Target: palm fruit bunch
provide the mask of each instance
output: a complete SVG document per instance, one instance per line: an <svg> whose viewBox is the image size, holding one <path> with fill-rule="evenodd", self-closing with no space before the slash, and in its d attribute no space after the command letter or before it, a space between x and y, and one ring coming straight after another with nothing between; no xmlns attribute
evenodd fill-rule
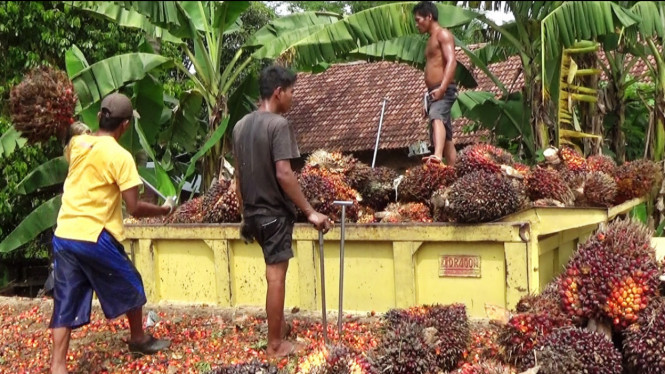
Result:
<svg viewBox="0 0 665 374"><path fill-rule="evenodd" d="M483 361L474 364L466 363L458 369L454 371L450 372L450 374L517 374L511 368L497 361Z"/></svg>
<svg viewBox="0 0 665 374"><path fill-rule="evenodd" d="M665 302L662 298L658 298L651 303L638 319L637 322L628 327L624 332L624 338L622 343L624 356L627 367L631 372L643 374L648 374L665 373L665 336Z"/></svg>
<svg viewBox="0 0 665 374"><path fill-rule="evenodd" d="M655 259L655 250L650 246L651 231L639 222L626 219L612 221L606 228L599 230L580 247L567 265L564 275L557 279L563 310L575 318L576 323L583 323L585 319L596 319L610 322L616 331L621 331L637 320L640 313L656 295L658 283L658 265Z"/></svg>
<svg viewBox="0 0 665 374"><path fill-rule="evenodd" d="M359 209L358 218L356 222L357 223L361 224L374 223L378 222L377 218L375 216L375 212L372 208L362 205L361 205Z"/></svg>
<svg viewBox="0 0 665 374"><path fill-rule="evenodd" d="M179 223L199 223L203 222L204 213L203 204L203 196L199 196L186 202L175 209L176 210L163 221L168 224Z"/></svg>
<svg viewBox="0 0 665 374"><path fill-rule="evenodd" d="M453 221L461 223L472 223L489 222L515 212L521 207L524 197L509 178L501 174L478 170L464 175L452 185L446 196L444 208L447 216L451 217Z"/></svg>
<svg viewBox="0 0 665 374"><path fill-rule="evenodd" d="M424 222L428 223L432 221L430 208L422 203L391 203L385 208L384 215L380 222L386 223Z"/></svg>
<svg viewBox="0 0 665 374"><path fill-rule="evenodd" d="M375 373L370 363L358 353L354 352L344 345L336 344L329 349L325 345L299 360L296 374L366 374Z"/></svg>
<svg viewBox="0 0 665 374"><path fill-rule="evenodd" d="M405 176L398 186L398 201L405 202L428 203L434 191L452 184L456 178L456 172L455 168L438 163L439 164L423 164L417 165L406 170Z"/></svg>
<svg viewBox="0 0 665 374"><path fill-rule="evenodd" d="M496 324L486 324L477 324L470 329L470 342L467 348L463 354L463 360L461 363L472 365L477 363L498 360L500 357L501 346L497 343L500 330L500 326Z"/></svg>
<svg viewBox="0 0 665 374"><path fill-rule="evenodd" d="M514 162L514 158L508 151L490 144L483 143L479 144L469 145L460 151L455 167L459 177L475 171L483 170L492 173L497 173L501 172L501 165L513 166Z"/></svg>
<svg viewBox="0 0 665 374"><path fill-rule="evenodd" d="M611 207L615 200L617 192L617 186L613 177L604 172L596 171L587 174L583 187L584 199L585 204L592 206Z"/></svg>
<svg viewBox="0 0 665 374"><path fill-rule="evenodd" d="M398 173L393 169L383 166L368 170L372 171L367 179L363 179L365 182L353 187L359 192L362 197L363 204L371 208L376 211L383 211L389 203L395 200L395 195L394 180L398 178ZM350 178L355 179L360 179L360 177L356 177L353 170L350 174ZM358 173L366 173L366 170ZM364 170L362 167L358 170Z"/></svg>
<svg viewBox="0 0 665 374"><path fill-rule="evenodd" d="M383 318L387 321L388 331L386 335L388 339L382 341L377 349L387 350L388 355L400 355L400 349L407 349L406 347L392 346L396 343L407 344L412 340L421 345L416 348L423 350L431 366L446 370L452 370L461 358L470 341L470 327L465 305L460 303L450 305L426 305L402 309L393 309L387 312ZM400 363L400 357L392 357L379 364L378 368L384 369L390 364L396 364ZM403 340L399 339L399 333L411 334L410 338ZM398 336L390 335L397 332ZM412 373L408 370L403 373Z"/></svg>
<svg viewBox="0 0 665 374"><path fill-rule="evenodd" d="M352 170L359 161L351 155L344 155L338 151L329 152L323 149L319 149L308 156L304 167L312 167L324 170L327 170L332 173L346 175Z"/></svg>
<svg viewBox="0 0 665 374"><path fill-rule="evenodd" d="M559 157L561 158L563 167L568 170L572 171L574 173L579 173L583 174L587 172L587 162L583 155L575 149L569 146L562 146L559 150Z"/></svg>
<svg viewBox="0 0 665 374"><path fill-rule="evenodd" d="M77 100L73 85L65 72L48 66L33 68L26 76L21 83L13 87L10 93L10 113L12 122L16 130L20 132L31 143L43 142L47 141L53 136L64 138L68 128L74 121L73 117Z"/></svg>
<svg viewBox="0 0 665 374"><path fill-rule="evenodd" d="M209 374L278 374L279 372L277 367L268 363L257 361L259 360L255 359L250 362L238 364L226 365L209 372Z"/></svg>
<svg viewBox="0 0 665 374"><path fill-rule="evenodd" d="M240 204L235 188L230 188L231 182L226 180L222 180L214 183L210 189L203 197L202 203L204 212L203 218L203 222L210 223L229 223L241 221L241 215L239 210Z"/></svg>
<svg viewBox="0 0 665 374"><path fill-rule="evenodd" d="M606 155L599 154L597 155L592 155L587 158L587 167L589 172L603 172L610 176L614 176L617 166L615 161L610 157Z"/></svg>
<svg viewBox="0 0 665 374"><path fill-rule="evenodd" d="M534 356L533 352L540 341L551 333L556 329L570 324L569 320L555 315L550 315L548 311L538 313L525 313L514 315L503 328L499 335L498 341L502 348L503 361L515 366L520 370L523 371L534 366Z"/></svg>
<svg viewBox="0 0 665 374"><path fill-rule="evenodd" d="M558 291L558 285L554 282L550 282L545 289L538 295L530 294L523 296L516 305L515 310L519 313L540 313L547 312L553 315L564 317L564 313L561 307L560 297Z"/></svg>
<svg viewBox="0 0 665 374"><path fill-rule="evenodd" d="M662 171L658 165L652 161L647 159L640 159L633 161L629 161L618 167L614 176L617 184L617 194L615 204L620 204L628 200L644 196L650 193L655 188L659 188L663 179L663 175Z"/></svg>
<svg viewBox="0 0 665 374"><path fill-rule="evenodd" d="M572 327L564 327L556 330L543 339L536 350L536 358L540 367L538 374L584 373L613 374L622 374L622 355L615 347L612 341L603 334L585 329Z"/></svg>
<svg viewBox="0 0 665 374"><path fill-rule="evenodd" d="M351 188L345 181L345 177L341 172L337 172L315 166L306 165L302 170L298 176L299 183L304 194L314 209L321 213L329 216L335 220L341 219L341 207L333 205L334 200L348 200L353 201L353 205L346 208L346 216L347 220L354 221L358 219L359 203L362 199L357 191ZM300 218L304 218L303 212L299 212Z"/></svg>
<svg viewBox="0 0 665 374"><path fill-rule="evenodd" d="M515 162L511 167L521 175L525 177L530 171L531 169L529 166L521 163Z"/></svg>
<svg viewBox="0 0 665 374"><path fill-rule="evenodd" d="M436 366L436 349L434 342L430 342L424 327L416 323L402 323L392 328L387 330L383 335L378 345L371 354L373 367L386 374L427 374L431 373L432 368Z"/></svg>
<svg viewBox="0 0 665 374"><path fill-rule="evenodd" d="M527 176L525 180L526 190L529 198L534 202L541 199L552 199L560 202L567 206L571 206L574 201L574 196L572 191L556 170L548 168L536 167Z"/></svg>

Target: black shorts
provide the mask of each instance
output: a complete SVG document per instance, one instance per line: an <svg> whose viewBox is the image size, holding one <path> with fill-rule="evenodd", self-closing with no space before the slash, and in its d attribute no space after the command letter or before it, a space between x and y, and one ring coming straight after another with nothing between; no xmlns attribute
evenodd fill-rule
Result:
<svg viewBox="0 0 665 374"><path fill-rule="evenodd" d="M429 120L429 133L432 144L434 143L432 137L433 136L432 125L433 120L440 120L443 122L446 132L446 140L451 141L453 137L453 133L451 117L451 109L457 97L457 85L453 83L448 86L448 87L442 99L434 101L427 100L427 113ZM440 86L436 86L428 90L428 93L438 88Z"/></svg>
<svg viewBox="0 0 665 374"><path fill-rule="evenodd" d="M281 216L253 216L245 218L245 223L249 232L257 241L263 250L264 258L266 264L274 264L287 261L294 256L292 245L292 237L295 220L289 217Z"/></svg>

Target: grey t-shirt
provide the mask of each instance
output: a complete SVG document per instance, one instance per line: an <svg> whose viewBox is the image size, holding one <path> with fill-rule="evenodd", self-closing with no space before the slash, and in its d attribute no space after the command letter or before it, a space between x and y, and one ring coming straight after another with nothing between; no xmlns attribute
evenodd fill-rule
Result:
<svg viewBox="0 0 665 374"><path fill-rule="evenodd" d="M287 120L280 115L269 112L255 111L243 117L235 126L233 132L233 148L242 195L244 211L244 217L250 217L256 215L279 216L290 216L295 219L297 212L294 204L283 191L276 178L276 161L296 158L300 157L295 135Z"/></svg>

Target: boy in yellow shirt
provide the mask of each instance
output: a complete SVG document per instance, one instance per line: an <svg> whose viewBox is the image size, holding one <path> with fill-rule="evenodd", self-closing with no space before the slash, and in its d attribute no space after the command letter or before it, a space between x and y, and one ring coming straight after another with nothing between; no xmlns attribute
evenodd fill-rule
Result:
<svg viewBox="0 0 665 374"><path fill-rule="evenodd" d="M49 328L53 328L53 352L51 366L51 373L66 373L66 355L72 330L89 323L93 289L97 295L105 316L110 320L126 313L130 327L129 351L151 354L166 348L171 344L169 340L158 340L144 333L142 321L142 306L147 302L141 276L129 259L120 242L125 239L122 217L122 200L131 216L140 217L164 215L172 213L174 201L170 199L163 205L159 206L138 200L138 186L142 183L135 163L130 153L116 142L131 124L132 117L137 116L129 99L121 94L111 94L102 101L99 117L99 130L93 134L83 134L72 137L68 145L67 155L69 167L53 242L54 268L54 309Z"/></svg>

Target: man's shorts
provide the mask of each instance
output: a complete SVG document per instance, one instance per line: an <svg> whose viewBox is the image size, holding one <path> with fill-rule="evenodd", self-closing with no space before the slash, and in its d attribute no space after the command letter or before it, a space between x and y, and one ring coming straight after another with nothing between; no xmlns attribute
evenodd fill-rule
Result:
<svg viewBox="0 0 665 374"><path fill-rule="evenodd" d="M434 143L433 140L432 121L437 119L443 122L446 132L446 140L451 141L453 136L453 133L451 117L451 109L457 97L457 85L453 83L448 86L448 87L442 99L433 102L429 100L429 93L440 86L436 86L429 89L426 98L427 105L426 108L429 120L429 133L432 144Z"/></svg>
<svg viewBox="0 0 665 374"><path fill-rule="evenodd" d="M93 290L97 295L104 313L108 319L113 319L127 312L142 306L147 302L141 277L125 252L122 245L105 230L103 229L96 243L53 237L54 273L54 309L49 328L68 327L74 329L89 323Z"/></svg>
<svg viewBox="0 0 665 374"><path fill-rule="evenodd" d="M261 247L263 251L265 263L269 265L287 261L294 256L292 245L292 237L295 221L289 217L281 216L264 216L258 215L245 218L245 223L249 232L254 237Z"/></svg>

